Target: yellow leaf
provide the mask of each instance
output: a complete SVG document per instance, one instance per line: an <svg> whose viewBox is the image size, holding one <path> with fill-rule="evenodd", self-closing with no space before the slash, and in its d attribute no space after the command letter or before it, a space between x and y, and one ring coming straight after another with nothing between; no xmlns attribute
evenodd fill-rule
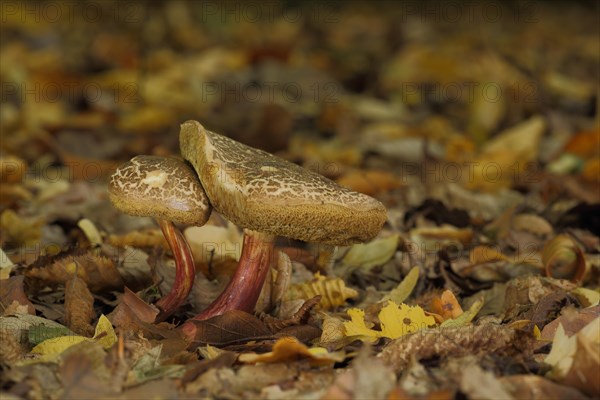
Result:
<svg viewBox="0 0 600 400"><path fill-rule="evenodd" d="M350 322L344 322L345 332L346 336L364 336L376 338L379 337L378 332L370 329L366 326L364 319L365 315L364 311L356 308L348 309L346 313L350 316L351 320Z"/></svg>
<svg viewBox="0 0 600 400"><path fill-rule="evenodd" d="M534 325L533 330L533 335L536 340L540 340L541 336L541 332L537 325Z"/></svg>
<svg viewBox="0 0 600 400"><path fill-rule="evenodd" d="M419 277L419 267L413 267L397 287L390 291L389 295L385 296L383 300L391 300L397 304L401 303L409 297L414 289L418 281Z"/></svg>
<svg viewBox="0 0 600 400"><path fill-rule="evenodd" d="M48 339L35 346L31 351L31 353L38 354L45 356L53 356L58 355L70 347L77 344L90 339L83 336L61 336L49 339Z"/></svg>
<svg viewBox="0 0 600 400"><path fill-rule="evenodd" d="M387 305L383 307L378 315L381 325L381 331L370 329L366 326L364 319L365 314L363 310L354 308L346 311L352 320L344 323L347 336L360 335L374 338L385 337L395 339L407 334L435 325L435 321L433 317L426 315L421 307L402 304L398 305L390 300Z"/></svg>
<svg viewBox="0 0 600 400"><path fill-rule="evenodd" d="M112 325L108 319L103 315L101 315L95 330L94 339L106 349L111 348L117 341L117 337Z"/></svg>
<svg viewBox="0 0 600 400"><path fill-rule="evenodd" d="M38 344L31 351L31 353L38 354L42 356L41 358L35 360L35 362L51 362L57 360L59 355L72 346L85 341L96 341L106 349L112 347L117 340L116 335L112 326L108 319L103 315L101 315L95 330L95 334L92 339L81 336L62 336L48 339Z"/></svg>
<svg viewBox="0 0 600 400"><path fill-rule="evenodd" d="M459 327L465 325L471 322L483 306L484 302L483 297L471 305L469 309L456 318L447 320L442 323L440 327L448 327L446 326Z"/></svg>
<svg viewBox="0 0 600 400"><path fill-rule="evenodd" d="M344 305L346 300L357 297L358 293L356 290L346 287L345 282L339 278L326 278L317 273L313 280L300 284L291 285L285 296L285 300L294 300L298 299L307 300L312 298L318 295L322 296L318 306L324 309L329 309Z"/></svg>
<svg viewBox="0 0 600 400"><path fill-rule="evenodd" d="M382 332L382 336L394 339L426 328L435 324L434 318L430 316L426 316L422 308L418 306L411 306L404 304L397 305L391 301L379 312L379 318L381 322Z"/></svg>

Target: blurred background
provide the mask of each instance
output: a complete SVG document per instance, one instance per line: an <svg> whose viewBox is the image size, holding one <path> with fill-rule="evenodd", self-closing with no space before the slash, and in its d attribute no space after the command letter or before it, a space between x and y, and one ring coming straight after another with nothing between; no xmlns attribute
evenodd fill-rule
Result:
<svg viewBox="0 0 600 400"><path fill-rule="evenodd" d="M437 199L452 207L467 208L472 216L489 220L510 204L525 203L538 210L568 198L565 208L598 202L599 144L598 119L599 35L597 2L471 1L308 2L132 1L2 1L0 41L2 209L34 210L60 195L69 195L54 208L48 204L46 221L104 212L105 180L117 164L139 154L177 155L179 123L194 118L209 129L266 150L317 171L345 185L380 198L390 208L420 205L425 199ZM77 209L77 193L95 193L97 201ZM494 194L493 201L471 207L473 193Z"/></svg>

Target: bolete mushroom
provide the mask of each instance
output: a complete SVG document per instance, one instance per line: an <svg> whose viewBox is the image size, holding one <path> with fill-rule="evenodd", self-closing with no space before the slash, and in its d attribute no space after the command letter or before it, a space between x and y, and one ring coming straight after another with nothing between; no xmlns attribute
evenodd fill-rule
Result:
<svg viewBox="0 0 600 400"><path fill-rule="evenodd" d="M320 175L268 153L245 145L226 137L207 130L197 121L188 121L181 125L180 140L181 154L195 169L214 209L239 226L244 228L243 248L237 269L224 291L209 307L194 318L205 319L221 314L228 310L235 309L252 312L260 293L269 267L276 235L309 242L317 242L335 245L347 245L371 240L380 230L387 217L384 205L369 196L351 191ZM186 324L183 331L186 336L193 336L193 326Z"/></svg>
<svg viewBox="0 0 600 400"><path fill-rule="evenodd" d="M192 288L195 276L195 267L190 247L180 230L174 226L173 222L196 225L200 226L205 224L212 210L206 195L194 170L182 160L174 158L140 155L119 166L111 177L108 188L110 200L116 208L130 215L154 217L160 226L174 257L176 265L176 274L173 286L169 293L157 301L156 305L161 310L156 320L161 321L168 317L184 302Z"/></svg>

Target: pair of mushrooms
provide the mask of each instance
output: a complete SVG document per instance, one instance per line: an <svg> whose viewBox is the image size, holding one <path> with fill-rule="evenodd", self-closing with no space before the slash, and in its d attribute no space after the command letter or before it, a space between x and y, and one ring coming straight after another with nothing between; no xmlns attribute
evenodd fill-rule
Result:
<svg viewBox="0 0 600 400"><path fill-rule="evenodd" d="M386 208L378 201L366 195L351 191L322 176L266 152L250 147L226 137L207 130L197 121L187 121L181 125L180 140L181 153L186 162L179 159L151 156L138 156L120 166L112 176L109 185L110 199L117 208L128 214L156 218L174 255L176 266L176 277L172 290L156 303L161 312L156 320L164 320L184 302L194 284L195 268L191 251L182 233L174 226L173 222L200 226L205 224L213 208L231 221L244 229L243 249L237 268L226 288L213 303L194 318L198 320L207 319L233 309L253 312L268 271L273 253L275 236L282 236L303 241L337 245L347 245L371 240L379 231L386 219ZM185 335L193 337L194 325L183 326Z"/></svg>

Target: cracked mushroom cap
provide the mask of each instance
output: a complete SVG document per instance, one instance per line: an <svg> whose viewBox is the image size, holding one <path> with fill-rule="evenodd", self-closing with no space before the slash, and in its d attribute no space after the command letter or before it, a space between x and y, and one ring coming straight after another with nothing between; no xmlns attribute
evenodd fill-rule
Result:
<svg viewBox="0 0 600 400"><path fill-rule="evenodd" d="M231 221L244 228L305 241L341 245L364 242L376 236L386 219L386 210L382 203L366 195L349 190L320 175L268 153L245 145L226 137L207 130L197 121L188 121L181 125L180 144L182 156L194 166L213 207Z"/></svg>
<svg viewBox="0 0 600 400"><path fill-rule="evenodd" d="M121 211L131 215L152 217L182 223L200 226L205 224L210 214L212 208L206 195L194 170L182 159L141 155L119 166L111 177L108 188L110 200Z"/></svg>

